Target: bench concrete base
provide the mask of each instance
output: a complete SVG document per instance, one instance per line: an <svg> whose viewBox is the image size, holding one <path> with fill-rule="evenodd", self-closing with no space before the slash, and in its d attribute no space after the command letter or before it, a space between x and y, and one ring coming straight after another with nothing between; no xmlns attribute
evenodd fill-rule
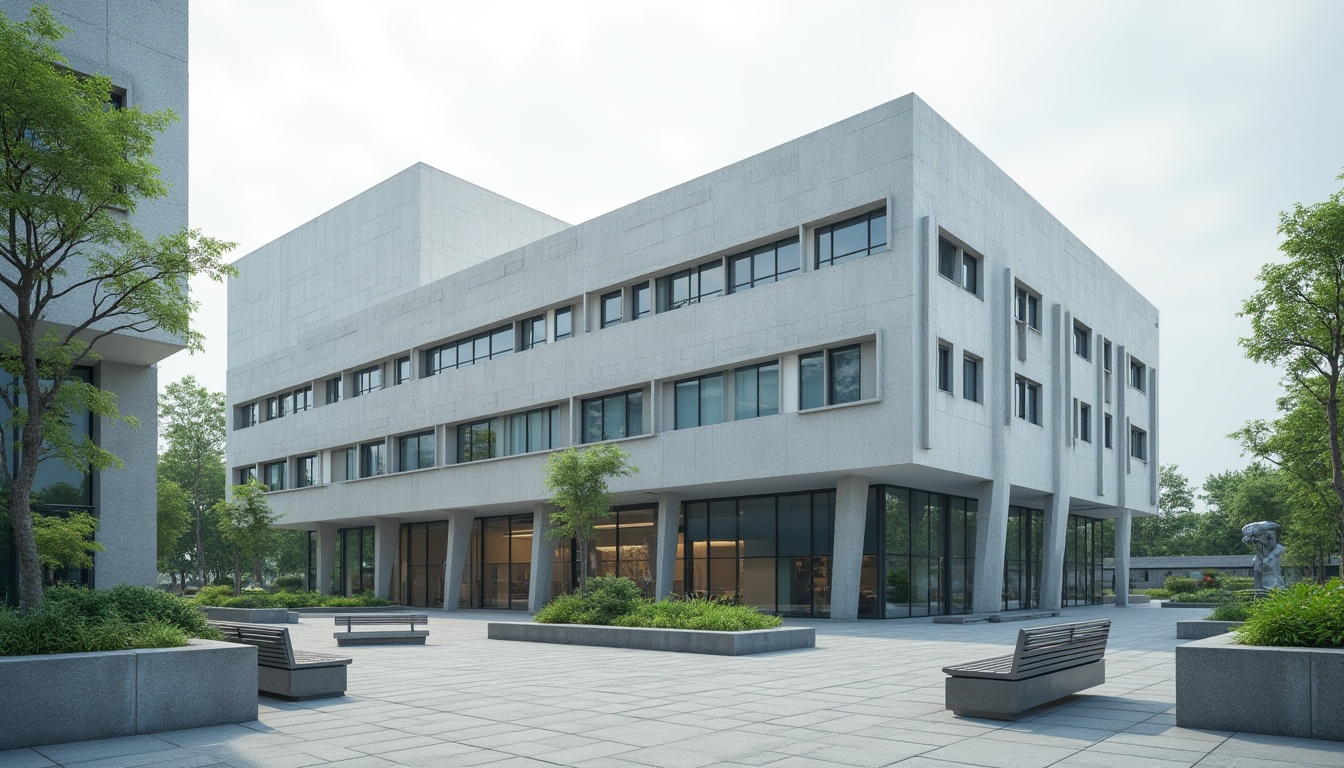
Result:
<svg viewBox="0 0 1344 768"><path fill-rule="evenodd" d="M945 682L945 707L958 716L1008 720L1014 720L1015 716L1036 707L1105 683L1105 661L1097 661L1081 666L1018 681L955 677L948 677Z"/></svg>
<svg viewBox="0 0 1344 768"><path fill-rule="evenodd" d="M256 682L257 654L254 647L204 640L192 640L187 647L90 653L0 657L0 750L252 721L258 717ZM188 706L184 703L184 692L193 692Z"/></svg>
<svg viewBox="0 0 1344 768"><path fill-rule="evenodd" d="M1224 634L1243 625L1245 622L1218 621L1203 619L1195 620L1181 620L1177 622L1177 639L1202 639Z"/></svg>
<svg viewBox="0 0 1344 768"><path fill-rule="evenodd" d="M347 665L342 664L333 666L305 667L293 670L256 666L256 692L272 697L292 701L299 701L343 696L347 687Z"/></svg>
<svg viewBox="0 0 1344 768"><path fill-rule="evenodd" d="M546 624L519 622L489 622L487 630L487 638L519 641L735 656L815 647L815 629L810 627L783 627L761 630L730 632L559 624Z"/></svg>
<svg viewBox="0 0 1344 768"><path fill-rule="evenodd" d="M261 624L275 624L298 623L298 613L284 608L265 609L206 607L198 606L199 610L205 613L209 620Z"/></svg>
<svg viewBox="0 0 1344 768"><path fill-rule="evenodd" d="M413 644L424 645L429 634L428 630L381 630L379 631L362 631L336 632L332 634L339 646L356 645L401 644Z"/></svg>
<svg viewBox="0 0 1344 768"><path fill-rule="evenodd" d="M1236 645L1233 636L1225 634L1176 646L1176 725L1181 727L1344 741L1344 653L1344 649L1278 648Z"/></svg>

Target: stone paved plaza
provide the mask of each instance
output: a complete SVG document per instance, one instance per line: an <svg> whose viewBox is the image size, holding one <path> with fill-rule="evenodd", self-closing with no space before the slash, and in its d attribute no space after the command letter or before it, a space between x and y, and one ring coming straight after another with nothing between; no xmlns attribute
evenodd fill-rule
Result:
<svg viewBox="0 0 1344 768"><path fill-rule="evenodd" d="M259 722L0 752L0 767L15 768L59 765L98 768L141 766L370 766L554 766L695 768L708 765L831 766L899 766L911 768L1086 766L1228 767L1344 766L1344 743L1179 729L1173 718L1175 621L1198 613L1149 606L1118 609L1108 606L1067 609L1061 619L1000 624L936 625L924 620L819 623L816 649L737 658L487 641L486 620L527 620L524 614L431 612L429 645L344 648L354 658L346 698L299 703L262 699ZM942 709L943 665L1006 652L1023 625L1107 617L1113 619L1106 685L1012 723L957 718ZM299 649L336 652L331 619L306 616L292 631ZM181 691L184 707L209 691Z"/></svg>

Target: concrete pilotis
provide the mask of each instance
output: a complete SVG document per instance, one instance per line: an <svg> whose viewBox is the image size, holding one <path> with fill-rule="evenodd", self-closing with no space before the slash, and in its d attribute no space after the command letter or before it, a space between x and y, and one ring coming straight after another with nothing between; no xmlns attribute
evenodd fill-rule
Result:
<svg viewBox="0 0 1344 768"><path fill-rule="evenodd" d="M1045 528L1043 540L1044 552L1040 593L1040 607L1048 609L1057 609L1062 607L1063 586L1063 573L1068 526L1069 506L1068 497L1060 494L1052 494L1047 499L1045 514Z"/></svg>
<svg viewBox="0 0 1344 768"><path fill-rule="evenodd" d="M448 531L445 572L444 609L450 611L457 610L461 588L470 552L471 534L475 515L469 511L460 511L453 514Z"/></svg>
<svg viewBox="0 0 1344 768"><path fill-rule="evenodd" d="M398 537L400 532L400 518L376 518L375 523L375 543L374 588L375 596L382 599L389 599L391 584L393 580Z"/></svg>
<svg viewBox="0 0 1344 768"><path fill-rule="evenodd" d="M1009 488L1005 482L990 480L980 483L975 547L976 577L972 595L973 613L994 613L1003 610L1003 571L1009 504Z"/></svg>
<svg viewBox="0 0 1344 768"><path fill-rule="evenodd" d="M1115 606L1120 607L1128 606L1129 594L1128 576L1130 568L1130 550L1132 513L1128 510L1124 510L1123 515L1115 520L1115 552L1114 573L1116 574L1114 587L1115 597Z"/></svg>
<svg viewBox="0 0 1344 768"><path fill-rule="evenodd" d="M833 544L831 598L831 618L839 620L857 620L869 480L864 476L842 476L837 483L835 526Z"/></svg>
<svg viewBox="0 0 1344 768"><path fill-rule="evenodd" d="M673 493L663 493L658 495L657 550L655 558L655 599L660 600L672 593L675 574L676 551L681 505L680 495Z"/></svg>
<svg viewBox="0 0 1344 768"><path fill-rule="evenodd" d="M536 612L551 599L552 573L554 560L555 542L546 535L550 528L550 515L553 509L551 505L539 503L534 505L531 559L531 575L529 589L529 611Z"/></svg>
<svg viewBox="0 0 1344 768"><path fill-rule="evenodd" d="M336 543L338 536L338 526L334 523L318 523L317 528L317 539L316 554L317 558L316 573L317 583L315 587L320 594L327 595L331 594L331 587L335 566Z"/></svg>

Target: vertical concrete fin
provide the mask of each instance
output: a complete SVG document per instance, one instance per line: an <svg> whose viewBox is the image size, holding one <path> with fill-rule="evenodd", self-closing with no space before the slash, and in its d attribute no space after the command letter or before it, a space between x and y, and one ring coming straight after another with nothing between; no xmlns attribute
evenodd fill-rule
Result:
<svg viewBox="0 0 1344 768"><path fill-rule="evenodd" d="M1093 431L1096 466L1095 478L1096 482L1096 493L1098 497L1103 497L1105 493L1104 443L1105 439L1104 431L1106 408L1106 374L1104 364L1104 356L1102 356L1095 368L1096 377L1094 417L1094 427ZM1094 340L1099 355L1104 355L1105 339L1100 333L1094 335Z"/></svg>
<svg viewBox="0 0 1344 768"><path fill-rule="evenodd" d="M547 534L550 529L550 514L553 507L544 503L536 503L533 509L533 522L531 564L531 576L529 586L529 611L534 613L551 600L554 542Z"/></svg>
<svg viewBox="0 0 1344 768"><path fill-rule="evenodd" d="M451 611L458 610L461 587L470 553L471 535L475 517L474 512L469 510L455 512L450 519L446 555L444 597L444 610Z"/></svg>
<svg viewBox="0 0 1344 768"><path fill-rule="evenodd" d="M920 447L926 450L931 449L931 425L930 358L936 346L930 342L929 315L931 308L931 261L937 258L938 236L935 218L932 214L922 218L923 241L921 255L917 262L916 276L919 287L919 310L917 317L915 356L917 363L917 382L919 411Z"/></svg>
<svg viewBox="0 0 1344 768"><path fill-rule="evenodd" d="M1148 433L1148 452L1150 491L1150 504L1156 506L1159 502L1159 491L1160 467L1158 451L1158 434L1159 430L1158 417L1158 373L1156 367L1149 365L1148 396L1149 410Z"/></svg>
<svg viewBox="0 0 1344 768"><path fill-rule="evenodd" d="M831 604L831 618L838 620L856 620L858 611L868 492L870 482L868 478L857 476L841 476L837 483L837 488L833 542Z"/></svg>
<svg viewBox="0 0 1344 768"><path fill-rule="evenodd" d="M1122 511L1122 516L1116 519L1114 540L1115 546L1115 558L1113 572L1115 576L1114 590L1115 594L1115 606L1120 607L1127 606L1129 593L1130 549L1132 513L1127 509Z"/></svg>
<svg viewBox="0 0 1344 768"><path fill-rule="evenodd" d="M336 542L338 534L337 523L317 523L316 568L316 590L322 595L330 595L333 576L335 572L335 564Z"/></svg>
<svg viewBox="0 0 1344 768"><path fill-rule="evenodd" d="M996 472L996 479L981 482L979 486L975 549L976 575L973 587L972 610L976 613L989 613L1001 611L1003 607L1003 570L1005 553L1009 503L1009 486L1002 473Z"/></svg>
<svg viewBox="0 0 1344 768"><path fill-rule="evenodd" d="M676 549L680 523L681 501L680 495L675 493L660 493L658 499L655 563L655 599L660 600L672 594L675 576Z"/></svg>

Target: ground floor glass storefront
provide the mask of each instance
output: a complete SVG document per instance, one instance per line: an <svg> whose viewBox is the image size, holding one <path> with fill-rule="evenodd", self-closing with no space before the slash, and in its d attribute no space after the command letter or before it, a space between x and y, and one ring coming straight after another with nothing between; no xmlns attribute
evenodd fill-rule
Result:
<svg viewBox="0 0 1344 768"><path fill-rule="evenodd" d="M339 529L334 560L338 567L332 571L333 585L331 595L351 596L367 592L372 593L374 589L375 544L375 530L373 526Z"/></svg>

